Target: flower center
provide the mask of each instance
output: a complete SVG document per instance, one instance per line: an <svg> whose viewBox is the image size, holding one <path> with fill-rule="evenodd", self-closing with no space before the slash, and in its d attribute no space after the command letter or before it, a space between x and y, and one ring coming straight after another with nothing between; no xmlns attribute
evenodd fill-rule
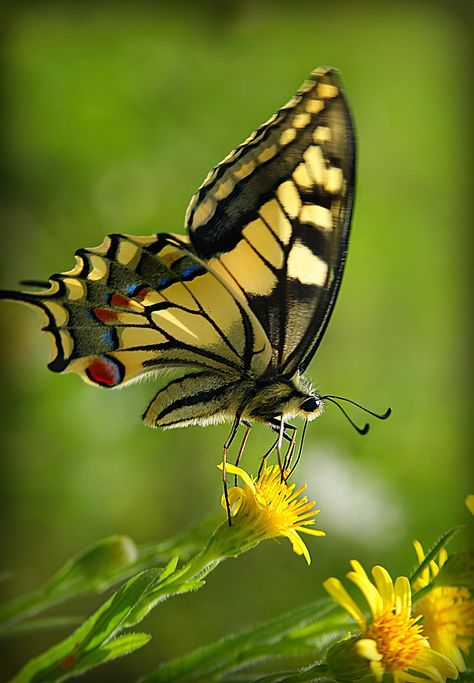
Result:
<svg viewBox="0 0 474 683"><path fill-rule="evenodd" d="M420 634L421 626L406 612L395 614L389 611L385 611L378 614L370 625L365 637L373 639L376 643L378 652L382 655L382 662L386 671L397 671L410 666L423 649L425 640Z"/></svg>
<svg viewBox="0 0 474 683"><path fill-rule="evenodd" d="M424 631L429 638L431 646L436 649L442 649L443 644L450 643L462 647L470 647L474 633L474 602L467 588L457 587L443 587L434 588L416 607L416 612L424 614Z"/></svg>

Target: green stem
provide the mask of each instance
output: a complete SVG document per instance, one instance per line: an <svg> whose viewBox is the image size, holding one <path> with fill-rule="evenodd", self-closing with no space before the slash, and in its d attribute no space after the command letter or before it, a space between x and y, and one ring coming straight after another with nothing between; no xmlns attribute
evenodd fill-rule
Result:
<svg viewBox="0 0 474 683"><path fill-rule="evenodd" d="M17 620L26 618L37 614L56 603L61 599L60 595L55 594L47 588L42 587L31 592L14 599L0 607L0 636L8 632L10 624Z"/></svg>

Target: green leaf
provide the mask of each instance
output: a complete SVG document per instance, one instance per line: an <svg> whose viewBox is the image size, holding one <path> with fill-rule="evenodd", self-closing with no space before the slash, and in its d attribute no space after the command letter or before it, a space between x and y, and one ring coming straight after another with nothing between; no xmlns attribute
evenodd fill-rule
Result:
<svg viewBox="0 0 474 683"><path fill-rule="evenodd" d="M280 656L286 654L307 654L312 651L314 659L318 654L317 640L319 636L324 636L323 641L328 638L328 633L337 631L338 635L348 627L346 614L329 598L323 598L242 633L224 638L217 642L201 648L164 664L160 668L141 679L141 683L170 683L174 681L189 683L196 681L212 680L219 676L265 657Z"/></svg>
<svg viewBox="0 0 474 683"><path fill-rule="evenodd" d="M410 583L412 587L416 580L420 577L424 570L428 567L430 562L435 559L438 554L452 539L455 535L461 531L463 527L459 526L447 531L434 545L421 563L417 567L412 574L410 578Z"/></svg>
<svg viewBox="0 0 474 683"><path fill-rule="evenodd" d="M470 589L474 588L474 548L470 548L459 552L449 557L434 580L434 585L445 586L464 586Z"/></svg>
<svg viewBox="0 0 474 683"><path fill-rule="evenodd" d="M309 667L303 669L299 668L299 669L283 671L266 676L252 679L256 683L279 683L284 681L294 683L302 683L333 680L327 678L327 666L323 663L317 663Z"/></svg>
<svg viewBox="0 0 474 683"><path fill-rule="evenodd" d="M151 639L151 635L144 633L132 633L119 636L103 644L103 645L89 653L80 659L80 663L75 668L75 673L79 673L84 672L99 665L126 655L131 653L147 644Z"/></svg>
<svg viewBox="0 0 474 683"><path fill-rule="evenodd" d="M105 642L113 638L123 625L125 619L147 590L153 585L157 578L157 572L153 570L147 570L134 577L121 587L116 593L70 636L41 655L29 661L13 680L14 683L57 681L63 680L79 670L83 671L81 664L84 657L95 649L103 646Z"/></svg>
<svg viewBox="0 0 474 683"><path fill-rule="evenodd" d="M181 583L177 582L170 585L168 580L172 575L168 575L162 583L161 578L156 586L143 597L129 615L126 622L127 626L135 625L144 619L152 609L153 609L160 603L171 597L194 591L205 585L205 581L200 579L191 580Z"/></svg>
<svg viewBox="0 0 474 683"><path fill-rule="evenodd" d="M83 636L81 644L81 650L91 650L111 636L120 628L137 604L150 589L158 577L158 572L154 570L147 570L131 579L115 593L112 597L91 619L91 626Z"/></svg>

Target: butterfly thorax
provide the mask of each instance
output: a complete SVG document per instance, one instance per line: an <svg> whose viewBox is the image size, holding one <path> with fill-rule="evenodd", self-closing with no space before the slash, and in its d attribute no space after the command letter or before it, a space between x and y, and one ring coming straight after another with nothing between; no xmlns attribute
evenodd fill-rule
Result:
<svg viewBox="0 0 474 683"><path fill-rule="evenodd" d="M304 375L297 374L291 379L271 373L254 380L243 380L241 388L244 394L241 398L241 417L245 419L268 422L281 416L286 420L296 417L300 417L306 420L313 420L321 414L323 407L322 402L309 381Z"/></svg>

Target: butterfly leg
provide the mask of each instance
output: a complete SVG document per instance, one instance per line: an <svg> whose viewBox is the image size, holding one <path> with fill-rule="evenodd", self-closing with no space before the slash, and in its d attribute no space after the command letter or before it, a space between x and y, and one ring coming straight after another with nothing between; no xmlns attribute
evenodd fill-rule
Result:
<svg viewBox="0 0 474 683"><path fill-rule="evenodd" d="M268 451L261 457L261 461L258 472L257 476L260 477L261 474L268 458L273 451L276 447L278 442L278 437L272 444Z"/></svg>
<svg viewBox="0 0 474 683"><path fill-rule="evenodd" d="M261 457L261 461L258 472L259 477L265 465L268 458L278 445L279 439L280 437L278 436L266 453ZM292 425L285 423L284 427L283 438L287 441L291 443L293 436L290 437L286 432L287 429L291 429L295 431L297 429ZM275 420L268 423L268 424L273 431L280 432L280 421ZM287 456L285 456L285 463L287 459Z"/></svg>
<svg viewBox="0 0 474 683"><path fill-rule="evenodd" d="M282 480L283 481L284 472L283 467L282 454L282 450L283 440L285 432L285 423L282 415L280 418L279 433L276 451L277 449L278 464L280 469Z"/></svg>
<svg viewBox="0 0 474 683"><path fill-rule="evenodd" d="M235 466L239 466L240 461L248 439L252 426L248 421L242 419L241 423L246 426L246 430L244 434L235 463ZM238 477L235 474L235 486L237 486L237 481Z"/></svg>
<svg viewBox="0 0 474 683"><path fill-rule="evenodd" d="M227 454L230 447L237 433L238 428L240 424L240 416L237 415L232 425L231 431L223 447L223 457L222 478L223 484L224 496L226 503L226 507L229 527L232 525L231 518L231 512L229 499L228 495L227 472Z"/></svg>
<svg viewBox="0 0 474 683"><path fill-rule="evenodd" d="M298 430L296 426L289 424L285 424L285 430L292 430L291 438L288 447L284 460L283 465L283 471L285 472L289 470L290 468L295 449Z"/></svg>

